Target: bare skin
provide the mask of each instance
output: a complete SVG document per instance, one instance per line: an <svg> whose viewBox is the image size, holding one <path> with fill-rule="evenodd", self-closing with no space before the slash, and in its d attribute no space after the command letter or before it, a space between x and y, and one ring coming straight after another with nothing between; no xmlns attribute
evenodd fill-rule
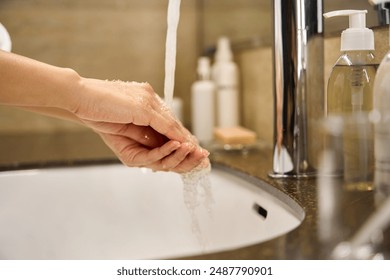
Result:
<svg viewBox="0 0 390 280"><path fill-rule="evenodd" d="M21 107L28 110L60 118L78 122L94 130L114 152L123 163L128 166L147 167L154 170L171 171L182 173L190 171L199 165L207 166L209 153L205 150L200 148L196 140L186 128L178 121L166 107L150 85L146 83L111 81L106 81L81 77L74 70L57 67L36 61L22 56L0 51L0 104Z"/></svg>

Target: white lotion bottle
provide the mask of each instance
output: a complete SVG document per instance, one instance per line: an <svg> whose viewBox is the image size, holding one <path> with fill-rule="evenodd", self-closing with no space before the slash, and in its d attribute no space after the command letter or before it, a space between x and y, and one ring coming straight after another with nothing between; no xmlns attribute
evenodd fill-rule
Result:
<svg viewBox="0 0 390 280"><path fill-rule="evenodd" d="M390 49L382 60L379 66L374 84L374 109L372 114L375 125L374 129L375 133L374 139L375 145L374 151L375 157L375 167L374 184L375 186L377 199L379 203L386 197L390 196L390 150L389 146L390 140ZM386 3L390 3L390 0L371 0L370 2L374 4Z"/></svg>
<svg viewBox="0 0 390 280"><path fill-rule="evenodd" d="M213 132L215 124L214 110L215 88L214 82L211 79L210 59L207 57L200 57L198 60L197 72L198 76L198 80L194 82L191 88L191 102L192 128L192 132L202 144L207 144L213 140Z"/></svg>
<svg viewBox="0 0 390 280"><path fill-rule="evenodd" d="M221 37L218 41L215 57L215 61L212 68L212 79L216 86L217 116L217 126L222 128L231 127L239 126L239 71L237 66L234 61L229 39L225 37Z"/></svg>

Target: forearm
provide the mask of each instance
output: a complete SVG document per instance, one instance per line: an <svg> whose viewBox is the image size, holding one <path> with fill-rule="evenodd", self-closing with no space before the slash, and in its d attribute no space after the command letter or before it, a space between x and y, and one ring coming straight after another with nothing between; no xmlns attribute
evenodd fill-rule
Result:
<svg viewBox="0 0 390 280"><path fill-rule="evenodd" d="M19 108L32 112L37 113L51 117L59 118L65 120L72 121L81 124L83 124L81 120L74 114L69 111L63 109L51 107L34 107L28 106L30 107L24 106L16 106Z"/></svg>
<svg viewBox="0 0 390 280"><path fill-rule="evenodd" d="M39 108L58 108L72 112L77 105L74 100L76 100L73 95L77 94L80 78L76 72L70 69L57 67L43 63L24 57L10 53L0 51L0 103L3 104L22 107L35 107L34 111L39 111Z"/></svg>

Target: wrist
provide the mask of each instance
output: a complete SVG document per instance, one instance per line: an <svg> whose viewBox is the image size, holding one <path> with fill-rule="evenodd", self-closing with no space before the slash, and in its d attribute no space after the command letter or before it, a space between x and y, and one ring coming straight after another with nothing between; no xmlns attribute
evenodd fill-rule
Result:
<svg viewBox="0 0 390 280"><path fill-rule="evenodd" d="M61 77L59 81L58 88L61 89L58 95L53 101L53 107L61 108L70 112L73 113L77 112L79 104L79 97L82 86L82 78L75 70L68 68L61 68L59 77Z"/></svg>

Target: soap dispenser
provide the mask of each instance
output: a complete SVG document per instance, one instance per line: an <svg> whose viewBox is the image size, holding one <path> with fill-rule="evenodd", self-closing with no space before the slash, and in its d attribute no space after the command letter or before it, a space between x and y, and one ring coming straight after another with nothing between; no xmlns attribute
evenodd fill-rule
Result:
<svg viewBox="0 0 390 280"><path fill-rule="evenodd" d="M328 82L326 106L326 114L340 114L365 111L366 112L371 111L373 107L373 95L374 79L376 74L377 64L375 64L374 55L372 51L374 50L374 32L370 29L366 28L366 17L367 10L340 10L323 14L325 18L329 18L337 16L349 16L349 28L343 31L341 35L341 49L342 53L336 62L333 68Z"/></svg>
<svg viewBox="0 0 390 280"><path fill-rule="evenodd" d="M344 183L344 188L348 190L369 191L373 189L374 166L374 132L368 116L369 112L373 109L373 89L377 66L373 52L374 48L374 32L366 27L366 10L342 10L323 14L327 18L338 16L349 16L349 27L341 33L341 55L336 62L329 77L326 99L326 116L340 118L343 125L342 133L340 136L343 154L339 156L343 161L343 167L342 171Z"/></svg>

